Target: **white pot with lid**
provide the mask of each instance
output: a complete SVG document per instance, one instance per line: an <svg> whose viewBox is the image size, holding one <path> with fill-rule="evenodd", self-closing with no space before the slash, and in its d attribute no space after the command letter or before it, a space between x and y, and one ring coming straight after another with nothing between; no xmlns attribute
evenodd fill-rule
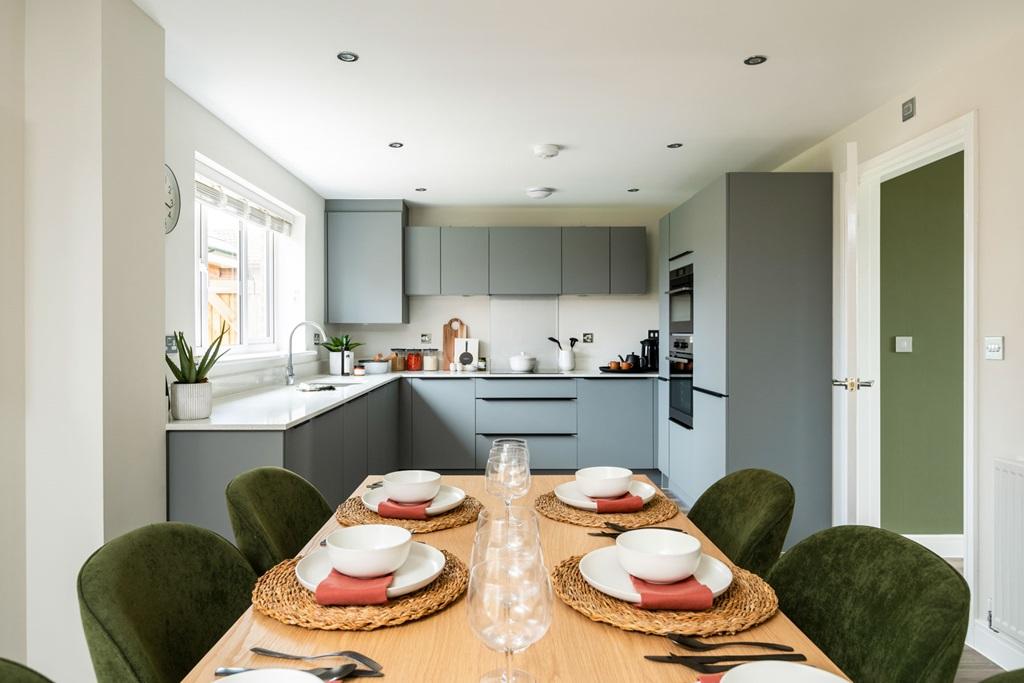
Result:
<svg viewBox="0 0 1024 683"><path fill-rule="evenodd" d="M525 373L534 371L536 364L536 357L527 355L525 352L520 352L519 354L511 356L509 359L509 368L514 372L521 372Z"/></svg>

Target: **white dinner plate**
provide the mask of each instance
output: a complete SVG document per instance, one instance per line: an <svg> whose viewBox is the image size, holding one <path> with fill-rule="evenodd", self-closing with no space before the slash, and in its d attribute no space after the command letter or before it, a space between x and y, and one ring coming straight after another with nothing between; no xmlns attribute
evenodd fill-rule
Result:
<svg viewBox="0 0 1024 683"><path fill-rule="evenodd" d="M583 494L575 480L555 486L554 492L557 498L565 504L581 509L593 511L597 511L597 503L591 498ZM639 496L646 505L658 492L654 486L638 480L632 480L629 487L629 493Z"/></svg>
<svg viewBox="0 0 1024 683"><path fill-rule="evenodd" d="M443 553L432 546L419 542L412 542L408 559L399 569L394 572L393 580L386 592L388 598L395 598L423 588L439 576L445 565L445 557ZM327 550L321 547L301 559L296 566L295 571L299 583L309 590L315 592L316 588L331 572L332 566Z"/></svg>
<svg viewBox="0 0 1024 683"><path fill-rule="evenodd" d="M831 673L806 665L793 662L777 661L759 661L741 665L727 672L723 678L721 683L845 683L845 680Z"/></svg>
<svg viewBox="0 0 1024 683"><path fill-rule="evenodd" d="M315 683L322 680L312 674L300 670L280 668L268 668L249 671L231 675L231 681L247 683Z"/></svg>
<svg viewBox="0 0 1024 683"><path fill-rule="evenodd" d="M628 574L618 561L616 546L609 546L591 552L584 556L580 562L580 571L587 583L601 592L621 600L637 604L641 602L641 596L635 589ZM728 589L733 579L733 574L727 565L704 553L694 575L696 580L710 589L714 597L718 597Z"/></svg>
<svg viewBox="0 0 1024 683"><path fill-rule="evenodd" d="M465 500L466 494L461 488L445 485L441 485L437 494L426 510L427 516L435 516L449 511L455 508ZM379 504L388 498L383 487L367 490L361 497L363 504L372 511L377 512Z"/></svg>

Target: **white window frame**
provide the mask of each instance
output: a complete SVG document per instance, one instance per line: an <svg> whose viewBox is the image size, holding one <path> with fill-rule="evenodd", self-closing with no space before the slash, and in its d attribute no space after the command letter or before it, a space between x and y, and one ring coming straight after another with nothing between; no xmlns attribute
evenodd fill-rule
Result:
<svg viewBox="0 0 1024 683"><path fill-rule="evenodd" d="M239 238L239 262L238 275L239 297L238 331L239 343L228 348L232 348L232 356L263 354L278 351L277 336L277 270L277 246L278 234L274 231L251 223L244 217L231 215L238 222ZM268 261L267 314L269 338L248 340L246 327L248 299L246 285L248 269L248 236L253 231L266 232ZM198 279L196 309L196 338L199 342L199 349L203 351L211 340L205 338L208 328L208 252L207 217L209 212L218 210L197 200L195 206L195 224L197 228L197 248L196 269Z"/></svg>

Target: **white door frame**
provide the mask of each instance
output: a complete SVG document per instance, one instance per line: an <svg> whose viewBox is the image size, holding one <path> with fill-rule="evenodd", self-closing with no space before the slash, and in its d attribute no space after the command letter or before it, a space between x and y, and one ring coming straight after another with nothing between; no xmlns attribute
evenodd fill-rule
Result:
<svg viewBox="0 0 1024 683"><path fill-rule="evenodd" d="M875 387L853 392L836 392L834 426L838 428L833 456L834 522L879 526L880 520L879 339L878 325L880 304L878 286L880 215L880 186L885 181L959 151L964 151L964 400L963 431L964 535L960 537L913 537L947 557L964 555L964 575L973 592L976 561L976 392L977 350L976 297L977 139L977 113L973 111L859 165L855 143L848 150L847 171L841 174L840 216L841 222L836 259L837 336L834 353L838 375L875 380ZM849 338L845 332L852 326L857 330L856 338Z"/></svg>

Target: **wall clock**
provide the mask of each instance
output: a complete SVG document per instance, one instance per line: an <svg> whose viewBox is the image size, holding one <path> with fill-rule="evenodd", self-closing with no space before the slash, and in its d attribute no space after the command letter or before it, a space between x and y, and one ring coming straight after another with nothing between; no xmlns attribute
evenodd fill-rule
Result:
<svg viewBox="0 0 1024 683"><path fill-rule="evenodd" d="M169 166L165 163L165 196L164 201L166 212L164 223L165 234L169 234L176 226L180 217L180 190L178 182L173 172Z"/></svg>

